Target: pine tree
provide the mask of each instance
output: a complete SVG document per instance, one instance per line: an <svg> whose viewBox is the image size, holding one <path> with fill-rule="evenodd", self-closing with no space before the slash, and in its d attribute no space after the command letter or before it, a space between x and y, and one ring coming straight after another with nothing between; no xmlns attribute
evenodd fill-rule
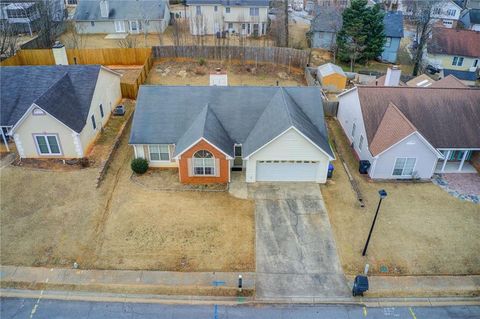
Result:
<svg viewBox="0 0 480 319"><path fill-rule="evenodd" d="M350 7L346 8L342 14L343 20L342 28L337 36L338 53L339 59L345 62L350 62L352 71L356 62L364 62L375 58L381 54L385 42L383 20L384 13L380 9L378 5L371 7L367 7L367 0L352 0Z"/></svg>

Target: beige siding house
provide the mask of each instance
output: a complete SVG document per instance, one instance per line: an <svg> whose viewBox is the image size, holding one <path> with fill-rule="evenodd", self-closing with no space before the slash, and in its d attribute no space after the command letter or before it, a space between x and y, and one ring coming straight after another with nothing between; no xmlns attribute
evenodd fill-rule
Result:
<svg viewBox="0 0 480 319"><path fill-rule="evenodd" d="M108 69L98 65L73 66L32 66L10 67L1 68L1 74L10 80L1 82L1 93L2 128L14 139L18 153L21 158L82 158L87 154L93 143L110 116L112 110L121 99L120 80L120 75Z"/></svg>

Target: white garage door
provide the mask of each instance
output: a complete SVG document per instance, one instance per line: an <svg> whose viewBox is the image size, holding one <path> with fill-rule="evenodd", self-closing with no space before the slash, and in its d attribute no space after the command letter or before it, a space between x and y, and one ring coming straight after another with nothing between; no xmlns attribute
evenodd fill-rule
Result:
<svg viewBox="0 0 480 319"><path fill-rule="evenodd" d="M316 181L316 178L319 167L319 161L257 161L256 174L256 180L259 181Z"/></svg>

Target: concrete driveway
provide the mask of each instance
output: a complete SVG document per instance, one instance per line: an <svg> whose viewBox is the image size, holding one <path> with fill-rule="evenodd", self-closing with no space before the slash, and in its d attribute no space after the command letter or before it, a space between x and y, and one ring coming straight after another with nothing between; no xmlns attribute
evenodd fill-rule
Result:
<svg viewBox="0 0 480 319"><path fill-rule="evenodd" d="M280 183L274 184L256 183L248 186L248 195L256 201L256 268L257 272L256 287L257 299L264 300L286 299L297 300L315 298L341 298L350 296L350 292L341 268L329 220L318 184L308 183Z"/></svg>

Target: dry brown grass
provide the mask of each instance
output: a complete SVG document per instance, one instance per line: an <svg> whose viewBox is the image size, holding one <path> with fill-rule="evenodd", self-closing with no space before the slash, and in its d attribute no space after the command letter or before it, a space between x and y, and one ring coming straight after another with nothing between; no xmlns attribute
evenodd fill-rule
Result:
<svg viewBox="0 0 480 319"><path fill-rule="evenodd" d="M154 63L145 83L145 84L168 85L178 85L209 86L209 72L214 72L217 67L227 71L229 85L234 86L240 86L244 85L253 86L274 86L278 84L282 86L302 86L306 85L304 77L303 70L290 68L281 66L264 64L249 64L243 65L239 63L226 64L226 62L214 61L207 61L205 66L200 67L198 61L172 60L162 60ZM203 71L198 73L197 68ZM205 74L201 73L205 70Z"/></svg>
<svg viewBox="0 0 480 319"><path fill-rule="evenodd" d="M360 209L346 173L339 160L334 162L335 168L334 177L332 181L321 187L334 231L338 249L344 271L348 274L357 274L362 271L366 263L370 263L370 272L379 273L381 265L388 266L388 274L480 274L480 237L478 231L480 224L480 206L454 198L432 183L388 182L373 182L358 173L358 164L338 123L329 119L330 133L335 140L338 149L343 155L351 172L357 180L361 191L365 199L366 207ZM385 189L389 195L383 202L365 259L361 254L377 206L379 189Z"/></svg>
<svg viewBox="0 0 480 319"><path fill-rule="evenodd" d="M226 193L162 192L146 189L130 181L131 171L129 167L132 151L127 144L127 133L110 168L105 181L99 189L94 188L98 170L92 169L70 172L43 172L13 167L1 169L1 214L0 218L1 242L1 264L9 265L42 266L71 266L75 260L84 268L115 269L144 269L190 271L251 271L255 269L254 233L254 202L234 198Z"/></svg>

